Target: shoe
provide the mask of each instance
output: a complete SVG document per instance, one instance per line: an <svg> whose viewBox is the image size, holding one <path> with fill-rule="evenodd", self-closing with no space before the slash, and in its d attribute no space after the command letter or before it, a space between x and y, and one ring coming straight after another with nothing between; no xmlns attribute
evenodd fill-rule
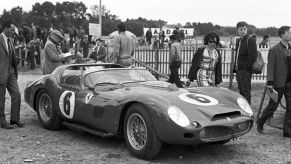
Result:
<svg viewBox="0 0 291 164"><path fill-rule="evenodd" d="M14 121L10 120L10 125L17 125L19 127L23 127L25 125L19 121Z"/></svg>
<svg viewBox="0 0 291 164"><path fill-rule="evenodd" d="M283 137L291 138L291 131L289 130L283 130Z"/></svg>
<svg viewBox="0 0 291 164"><path fill-rule="evenodd" d="M290 138L291 138L291 134L283 134L283 137Z"/></svg>
<svg viewBox="0 0 291 164"><path fill-rule="evenodd" d="M258 120L257 123L257 129L258 133L263 134L263 124L261 124Z"/></svg>
<svg viewBox="0 0 291 164"><path fill-rule="evenodd" d="M5 122L1 122L1 124L0 122L1 128L8 129L13 129L13 127L8 124L7 124L6 120Z"/></svg>

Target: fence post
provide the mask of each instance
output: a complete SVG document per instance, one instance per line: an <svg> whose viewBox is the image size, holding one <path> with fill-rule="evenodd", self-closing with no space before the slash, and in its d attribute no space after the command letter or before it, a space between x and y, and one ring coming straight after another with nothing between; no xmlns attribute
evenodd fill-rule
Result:
<svg viewBox="0 0 291 164"><path fill-rule="evenodd" d="M154 44L153 49L154 47L155 54L155 58L154 69L158 70L159 59L158 54L159 56L159 49L157 45L158 44ZM158 74L155 74L155 76L159 81L159 77Z"/></svg>
<svg viewBox="0 0 291 164"><path fill-rule="evenodd" d="M230 78L229 85L229 89L232 89L232 85L234 73L233 72L234 66L234 62L235 58L234 60L235 52L235 48L231 47L231 57L230 72L230 76L229 80Z"/></svg>

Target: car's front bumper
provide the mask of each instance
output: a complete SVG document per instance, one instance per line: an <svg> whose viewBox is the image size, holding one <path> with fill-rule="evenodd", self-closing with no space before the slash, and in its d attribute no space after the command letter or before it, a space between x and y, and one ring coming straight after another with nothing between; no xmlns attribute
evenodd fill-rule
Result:
<svg viewBox="0 0 291 164"><path fill-rule="evenodd" d="M156 132L161 141L166 143L173 144L189 145L194 144L204 143L211 142L224 141L228 140L244 135L250 131L253 126L253 118L245 117L240 117L234 118L230 120L225 119L214 121L208 121L210 122L205 121L200 123L200 126L196 127L182 127L176 124L168 118L159 116L158 115L159 119L154 119L154 124Z"/></svg>

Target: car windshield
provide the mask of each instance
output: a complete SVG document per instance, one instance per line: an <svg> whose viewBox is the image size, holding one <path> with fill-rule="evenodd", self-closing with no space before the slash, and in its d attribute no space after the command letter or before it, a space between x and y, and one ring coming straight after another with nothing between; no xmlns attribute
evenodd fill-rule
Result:
<svg viewBox="0 0 291 164"><path fill-rule="evenodd" d="M156 81L156 78L148 71L144 69L108 69L110 70L105 70L93 72L86 75L85 80L86 85L90 86L99 85L109 84L110 85L127 83L131 83L149 81Z"/></svg>

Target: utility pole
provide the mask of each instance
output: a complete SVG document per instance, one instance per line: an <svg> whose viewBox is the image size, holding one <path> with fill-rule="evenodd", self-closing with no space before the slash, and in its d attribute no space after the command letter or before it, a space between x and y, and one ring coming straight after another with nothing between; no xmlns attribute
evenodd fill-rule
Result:
<svg viewBox="0 0 291 164"><path fill-rule="evenodd" d="M101 0L100 0L99 9L99 19L100 31L100 35L102 38L102 5Z"/></svg>

